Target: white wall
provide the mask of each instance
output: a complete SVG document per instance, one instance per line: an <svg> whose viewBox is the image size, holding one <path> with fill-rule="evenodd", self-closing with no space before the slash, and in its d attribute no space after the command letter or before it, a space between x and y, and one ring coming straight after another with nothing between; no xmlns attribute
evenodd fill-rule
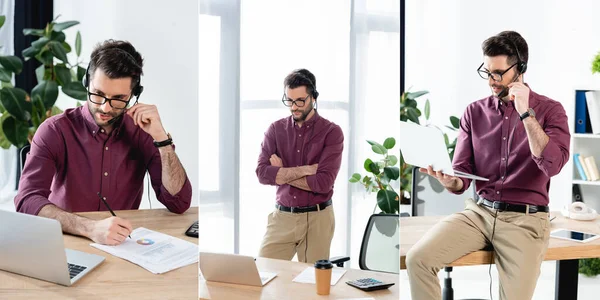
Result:
<svg viewBox="0 0 600 300"><path fill-rule="evenodd" d="M198 165L199 161L198 107L199 103L198 76L198 2L193 0L166 1L150 0L138 0L122 1L112 0L94 1L54 0L54 15L62 15L58 21L79 20L79 25L66 30L67 40L73 47L77 29L82 33L82 57L86 64L95 45L105 39L118 39L130 41L142 55L144 59L144 75L142 79L144 91L140 98L140 102L157 105L165 129L172 135L178 155L193 186L193 207L198 205L197 187L199 179ZM73 107L77 101L62 95L56 104L63 109ZM152 191L152 208L163 207L156 200ZM148 208L146 191L140 208ZM72 56L69 61L74 62L76 57Z"/></svg>
<svg viewBox="0 0 600 300"><path fill-rule="evenodd" d="M468 0L456 1L428 0L406 0L406 87L413 86L412 90L428 89L430 93L432 121L437 124L448 125L448 115L461 116L467 104L490 95L488 84L475 73L482 60L481 43L487 38L504 30L515 30L525 38L529 47L529 62L525 80L534 91L561 102L567 112L572 133L574 109L573 88L584 86L594 86L600 90L600 75L591 75L591 61L600 48L600 27L593 21L600 9L600 2L591 0L574 1L546 0L525 1L509 0L501 2ZM569 161L560 174L552 178L550 192L550 204L553 209L558 209L571 201L572 160Z"/></svg>

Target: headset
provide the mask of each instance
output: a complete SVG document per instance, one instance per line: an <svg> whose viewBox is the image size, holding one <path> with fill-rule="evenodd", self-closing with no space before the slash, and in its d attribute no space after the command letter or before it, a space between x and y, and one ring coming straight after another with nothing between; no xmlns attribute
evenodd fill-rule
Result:
<svg viewBox="0 0 600 300"><path fill-rule="evenodd" d="M515 42L508 37L506 36L499 36L504 39L509 41L516 53L517 57L517 63L516 68L518 73L515 77L511 82L511 83L516 81L520 75L525 73L527 69L527 63L522 60L517 46ZM498 98L501 99L506 96L507 96L509 92L507 88L505 88L498 94Z"/></svg>

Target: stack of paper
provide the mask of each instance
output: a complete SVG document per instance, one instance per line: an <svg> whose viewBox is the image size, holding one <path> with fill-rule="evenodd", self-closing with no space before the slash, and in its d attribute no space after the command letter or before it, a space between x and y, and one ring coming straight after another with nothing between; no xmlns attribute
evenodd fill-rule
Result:
<svg viewBox="0 0 600 300"><path fill-rule="evenodd" d="M316 284L315 271L314 267L307 267L304 271L300 273L297 277L293 279L293 282L304 283L309 283ZM333 268L332 270L331 281L331 286L335 285L346 272L346 270L342 268Z"/></svg>
<svg viewBox="0 0 600 300"><path fill-rule="evenodd" d="M132 231L131 238L127 238L122 244L115 246L110 246L92 243L91 246L136 264L155 274L161 274L191 264L197 263L199 250L196 244L155 231L141 227Z"/></svg>

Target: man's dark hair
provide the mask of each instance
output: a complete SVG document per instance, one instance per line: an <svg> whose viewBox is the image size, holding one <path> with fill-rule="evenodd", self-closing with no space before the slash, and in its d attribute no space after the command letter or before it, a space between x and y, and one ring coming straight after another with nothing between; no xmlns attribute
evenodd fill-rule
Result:
<svg viewBox="0 0 600 300"><path fill-rule="evenodd" d="M315 76L311 72L306 69L298 69L291 72L284 80L284 87L288 87L292 89L302 86L306 87L307 93L316 99L318 97L318 93L316 90L316 80Z"/></svg>
<svg viewBox="0 0 600 300"><path fill-rule="evenodd" d="M132 88L136 86L139 83L141 75L143 75L143 59L140 53L136 51L132 44L126 41L119 41L110 39L98 44L93 51L91 55L91 60L89 66L89 75L91 80L97 68L101 70L110 78L113 79L131 77L132 79Z"/></svg>
<svg viewBox="0 0 600 300"><path fill-rule="evenodd" d="M514 31L504 31L487 39L482 44L483 55L491 57L502 55L507 55L507 63L511 65L518 62L518 54L522 62L527 63L528 61L528 45L524 38L518 33Z"/></svg>

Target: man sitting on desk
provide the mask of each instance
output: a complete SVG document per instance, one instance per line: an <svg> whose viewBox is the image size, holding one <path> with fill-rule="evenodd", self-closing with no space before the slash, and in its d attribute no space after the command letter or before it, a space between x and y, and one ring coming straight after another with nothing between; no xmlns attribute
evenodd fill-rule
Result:
<svg viewBox="0 0 600 300"><path fill-rule="evenodd" d="M476 203L472 198L466 201L466 210L449 216L434 226L407 254L407 267L413 300L442 299L437 273L442 267L469 253L480 250L491 244L494 249L494 256L500 279L500 300L531 299L549 242L548 197L550 177L558 174L569 158L569 148L570 136L565 111L560 103L532 91L523 81L528 59L528 45L518 32L505 31L484 41L482 45L484 61L478 70L481 77L487 80L493 95L468 105L460 123L460 129L453 164L453 169L484 177L490 181L476 181L476 189L481 199ZM451 192L461 195L469 186L470 180L435 172L430 168L421 170L436 178Z"/></svg>
<svg viewBox="0 0 600 300"><path fill-rule="evenodd" d="M163 127L156 106L136 103L143 89L140 82L143 63L142 57L129 42L108 40L96 46L92 53L84 84L88 90L87 105L67 110L62 114L49 118L40 126L33 139L30 152L26 160L15 201L16 211L59 220L64 232L87 237L97 243L111 245L120 244L133 231L129 220L113 217L97 221L78 216L73 212L105 211L109 209L102 200L115 210L139 209L143 191L143 180L147 169L158 199L172 212L183 213L189 208L191 201L191 185L172 145L172 140ZM135 104L129 107L132 97L136 97Z"/></svg>
<svg viewBox="0 0 600 300"><path fill-rule="evenodd" d="M335 220L332 205L333 186L341 164L343 145L343 133L340 127L319 115L316 108L316 104L318 95L315 76L305 68L294 71L285 78L284 85L283 104L290 108L292 115L272 123L266 131L256 171L260 184L277 185L276 202L276 210L269 215L267 229L260 250L260 257L290 260L297 254L299 261L312 263L317 260L329 258L331 242L334 234Z"/></svg>

